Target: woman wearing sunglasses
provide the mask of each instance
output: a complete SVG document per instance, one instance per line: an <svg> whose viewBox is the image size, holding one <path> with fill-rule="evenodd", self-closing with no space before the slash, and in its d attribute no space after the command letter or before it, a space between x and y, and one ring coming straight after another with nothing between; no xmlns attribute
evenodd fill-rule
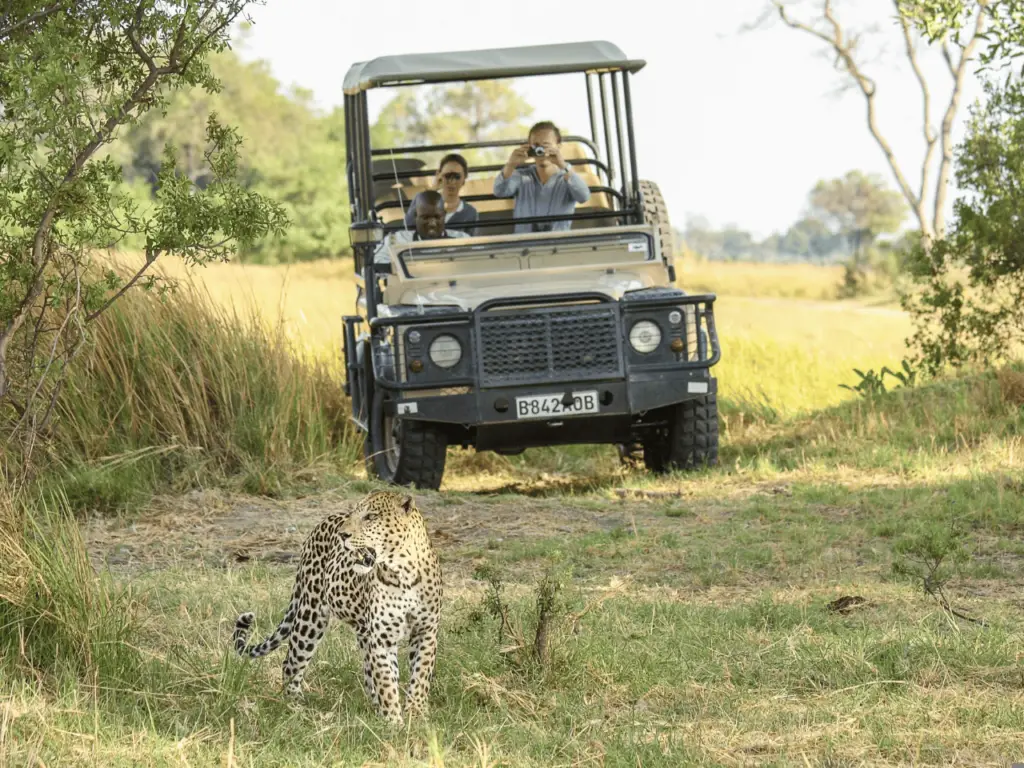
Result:
<svg viewBox="0 0 1024 768"><path fill-rule="evenodd" d="M460 195L468 177L468 164L463 156L454 153L446 155L441 161L431 188L441 193L445 204L445 228L462 230L472 236L474 227L470 226L479 219L478 211L470 204L461 200ZM415 209L411 205L406 212L405 219L407 226L415 227Z"/></svg>

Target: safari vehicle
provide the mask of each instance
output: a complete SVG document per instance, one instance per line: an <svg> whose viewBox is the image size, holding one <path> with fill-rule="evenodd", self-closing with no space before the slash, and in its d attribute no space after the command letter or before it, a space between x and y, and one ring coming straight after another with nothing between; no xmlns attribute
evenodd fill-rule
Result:
<svg viewBox="0 0 1024 768"><path fill-rule="evenodd" d="M529 447L574 444L612 444L656 473L718 463L717 385L710 370L720 359L711 294L691 295L675 286L672 231L658 186L638 177L630 88L630 78L645 65L606 41L385 57L353 65L344 78L347 172L353 220L350 232L359 297L355 314L343 317L346 384L356 426L364 433L368 470L388 483L434 489L440 485L450 444L513 455ZM422 159L446 152L521 145L524 138L448 145L371 147L366 93L377 87L565 74L584 74L591 135L562 137L562 155L587 182L592 196L571 215L512 219L514 201L493 196L493 180L501 165L473 165L461 198L476 206L480 217L472 237L395 243L389 234L404 227L403 213L418 191L426 189L436 167ZM571 219L570 230L512 234L515 223L561 221ZM388 263L373 257L378 248L387 249Z"/></svg>

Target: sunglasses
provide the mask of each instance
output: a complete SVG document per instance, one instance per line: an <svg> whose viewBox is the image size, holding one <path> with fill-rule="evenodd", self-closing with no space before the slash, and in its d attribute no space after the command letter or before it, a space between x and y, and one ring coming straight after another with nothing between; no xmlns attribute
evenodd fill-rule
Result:
<svg viewBox="0 0 1024 768"><path fill-rule="evenodd" d="M458 181L462 179L462 174L457 172L450 172L443 175L443 179L447 181L453 182Z"/></svg>

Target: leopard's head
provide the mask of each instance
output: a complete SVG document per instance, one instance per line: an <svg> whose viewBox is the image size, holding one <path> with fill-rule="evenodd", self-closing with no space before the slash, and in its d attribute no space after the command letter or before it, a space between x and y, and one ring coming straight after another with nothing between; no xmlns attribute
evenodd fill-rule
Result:
<svg viewBox="0 0 1024 768"><path fill-rule="evenodd" d="M375 491L362 499L341 526L340 532L345 548L353 554L356 560L355 569L357 573L369 573L378 564L388 567L397 549L402 546L411 523L420 519L420 513L412 497L408 494L389 491Z"/></svg>

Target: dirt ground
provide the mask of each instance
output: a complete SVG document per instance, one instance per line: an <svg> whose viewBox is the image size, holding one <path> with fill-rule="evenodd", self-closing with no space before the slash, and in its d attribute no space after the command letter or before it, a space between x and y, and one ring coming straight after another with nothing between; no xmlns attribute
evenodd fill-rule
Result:
<svg viewBox="0 0 1024 768"><path fill-rule="evenodd" d="M212 490L195 490L182 496L157 497L146 508L131 516L90 519L81 527L93 563L125 576L177 566L219 568L234 563L254 561L290 563L296 560L304 537L319 520L363 495L353 490L341 489L296 499L272 499ZM642 524L646 528L674 525L672 521L654 510L651 502L661 499L636 499L625 493L606 503L557 496L535 497L483 491L478 495L417 494L417 500L426 519L430 536L442 557L503 542L569 536Z"/></svg>

